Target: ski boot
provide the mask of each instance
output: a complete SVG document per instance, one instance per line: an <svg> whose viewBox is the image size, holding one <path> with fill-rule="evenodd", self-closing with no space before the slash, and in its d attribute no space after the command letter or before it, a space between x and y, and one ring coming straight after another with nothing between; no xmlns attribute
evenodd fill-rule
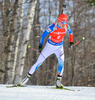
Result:
<svg viewBox="0 0 95 100"><path fill-rule="evenodd" d="M62 79L62 76L57 76L56 87L57 88L63 88L63 84L61 83Z"/></svg>
<svg viewBox="0 0 95 100"><path fill-rule="evenodd" d="M32 75L28 73L24 78L18 85L20 86L24 86L28 81L31 76Z"/></svg>

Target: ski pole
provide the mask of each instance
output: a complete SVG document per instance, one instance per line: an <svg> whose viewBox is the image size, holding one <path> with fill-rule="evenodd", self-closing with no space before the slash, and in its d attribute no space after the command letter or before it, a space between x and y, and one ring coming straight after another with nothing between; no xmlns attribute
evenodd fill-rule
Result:
<svg viewBox="0 0 95 100"><path fill-rule="evenodd" d="M37 50L33 48L31 49L39 53L45 58L43 54L42 54Z"/></svg>
<svg viewBox="0 0 95 100"><path fill-rule="evenodd" d="M28 47L29 48L30 48L35 51L39 53L45 58L43 54L42 54L37 50L35 48L31 48L30 44Z"/></svg>
<svg viewBox="0 0 95 100"><path fill-rule="evenodd" d="M81 37L83 38L72 46L74 46L78 44L82 41L85 40L85 37Z"/></svg>
<svg viewBox="0 0 95 100"><path fill-rule="evenodd" d="M40 52L33 48L31 49L35 51L36 51L40 53Z"/></svg>
<svg viewBox="0 0 95 100"><path fill-rule="evenodd" d="M82 41L85 40L85 37L82 37L82 39L70 47L70 48L73 47L78 44Z"/></svg>

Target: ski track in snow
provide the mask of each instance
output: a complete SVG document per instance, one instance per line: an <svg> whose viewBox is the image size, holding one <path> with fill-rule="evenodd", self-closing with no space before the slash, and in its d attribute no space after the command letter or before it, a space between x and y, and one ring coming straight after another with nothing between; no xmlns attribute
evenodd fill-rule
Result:
<svg viewBox="0 0 95 100"><path fill-rule="evenodd" d="M32 86L28 85L27 87L19 87L9 88L5 87L8 85L5 85L1 84L0 87L0 100L95 100L95 87L81 87L69 86L65 88L67 88L75 90L75 91L62 90L58 89L52 89L46 87L53 87L51 86L34 86L30 85ZM81 90L79 91L76 90Z"/></svg>

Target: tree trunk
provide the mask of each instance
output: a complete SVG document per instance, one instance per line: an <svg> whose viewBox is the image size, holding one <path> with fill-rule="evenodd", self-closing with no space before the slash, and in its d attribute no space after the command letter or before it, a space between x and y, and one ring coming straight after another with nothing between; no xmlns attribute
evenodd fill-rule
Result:
<svg viewBox="0 0 95 100"><path fill-rule="evenodd" d="M7 49L8 41L10 32L9 28L10 28L9 20L8 11L8 5L9 1L7 0L3 0L2 3L2 11L1 9L2 15L3 29L3 38L2 51L1 57L3 60L2 61L2 65L1 65L3 68L4 73L2 74L5 74L1 76L5 76L1 78L5 79L3 81L4 84L7 78L6 71L6 66L5 68L6 63L5 63L7 55L7 51L8 53ZM8 69L7 68L7 70L8 70Z"/></svg>
<svg viewBox="0 0 95 100"><path fill-rule="evenodd" d="M9 29L10 35L8 41L7 48L7 52L6 63L5 68L6 72L5 79L5 83L8 82L8 76L10 73L11 65L12 57L11 59L12 55L12 52L14 39L15 33L14 35L15 31L15 28L16 24L17 14L18 8L19 0L16 0L15 3L14 7L12 8L14 8L12 12L12 20L11 18L12 22L10 26L10 23L8 23L9 27L10 31ZM11 15L9 9L9 7L7 13L8 16Z"/></svg>
<svg viewBox="0 0 95 100"><path fill-rule="evenodd" d="M24 67L25 56L27 47L27 42L28 42L31 29L31 28L33 24L34 17L36 4L37 2L37 0L33 0L32 4L31 2L29 6L30 7L29 10L28 15L28 19L27 26L23 33L24 33L24 36L23 41L21 46L21 50L20 54L19 63L16 76L15 83L17 83L21 81L22 80L22 76Z"/></svg>
<svg viewBox="0 0 95 100"><path fill-rule="evenodd" d="M24 4L25 0L21 0L23 1L20 0L20 2L21 5L18 10L18 14L17 27L15 30L15 34L17 34L17 38L15 48L14 55L14 59L13 66L11 66L11 69L9 75L9 83L13 83L13 82L15 75L15 71L17 60L18 48L20 39L20 35L22 27L23 16L24 8Z"/></svg>

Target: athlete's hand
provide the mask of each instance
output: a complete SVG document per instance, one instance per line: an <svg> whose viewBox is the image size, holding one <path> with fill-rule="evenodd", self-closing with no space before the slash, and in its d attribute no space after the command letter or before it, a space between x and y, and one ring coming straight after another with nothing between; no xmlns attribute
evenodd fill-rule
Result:
<svg viewBox="0 0 95 100"><path fill-rule="evenodd" d="M70 42L69 47L69 49L72 49L74 44L73 42Z"/></svg>
<svg viewBox="0 0 95 100"><path fill-rule="evenodd" d="M39 44L37 51L37 53L41 53L42 48Z"/></svg>

